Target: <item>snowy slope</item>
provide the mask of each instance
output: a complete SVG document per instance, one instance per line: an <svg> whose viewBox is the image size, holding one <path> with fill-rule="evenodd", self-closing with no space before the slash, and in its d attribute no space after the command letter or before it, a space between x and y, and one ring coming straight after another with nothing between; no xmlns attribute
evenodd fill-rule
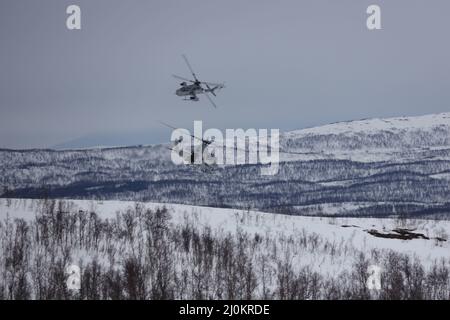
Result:
<svg viewBox="0 0 450 320"><path fill-rule="evenodd" d="M171 215L171 221L174 227L189 221L199 230L209 226L214 234L235 234L239 230L248 234L251 238L258 234L266 238L275 240L281 247L285 241L301 236L306 237L316 237L321 245L325 244L334 245L347 252L345 256L338 257L334 256L321 255L320 249L316 252L306 252L294 257L297 266L309 266L320 272L341 272L352 265L355 252L362 252L369 253L373 250L387 251L391 250L413 257L417 257L426 266L442 259L450 261L450 241L435 241L435 237L447 238L450 233L450 221L423 220L419 219L407 220L363 218L333 218L303 217L233 209L224 209L173 204L141 203L145 208L154 209L164 207L168 208ZM76 212L80 210L98 213L102 219L114 219L117 213L135 207L136 203L129 201L105 201L71 200L71 211ZM16 200L0 199L0 222L8 217L12 219L21 218L28 220L33 219L40 208L42 202L34 200ZM389 232L398 227L405 228L422 233L431 238L430 240L421 239L405 240L378 238L368 234L367 230L375 229L381 232Z"/></svg>
<svg viewBox="0 0 450 320"><path fill-rule="evenodd" d="M175 166L170 159L170 151L163 145L63 151L45 150L0 150L0 195L4 197L42 197L44 193L56 198L69 198L139 200L225 207L250 207L272 212L292 212L311 215L322 214L388 215L397 213L432 214L448 215L450 211L450 112L433 115L384 119L372 119L337 123L313 128L293 131L282 134L280 144L282 151L280 169L276 176L261 176L259 166L224 166L205 173L199 166Z"/></svg>
<svg viewBox="0 0 450 320"><path fill-rule="evenodd" d="M386 161L406 161L427 159L442 160L450 160L450 113L444 113L413 117L403 117L384 119L370 119L337 123L311 128L293 131L285 133L281 144L285 150L300 152L302 156L287 156L284 160L342 159L365 162Z"/></svg>
<svg viewBox="0 0 450 320"><path fill-rule="evenodd" d="M382 119L376 118L334 123L321 126L288 132L286 136L299 138L306 135L349 134L360 134L358 133L373 134L382 131L397 133L403 131L414 131L419 130L428 131L432 131L440 127L446 130L450 130L450 113L442 113L440 114L434 114L412 117L398 117Z"/></svg>

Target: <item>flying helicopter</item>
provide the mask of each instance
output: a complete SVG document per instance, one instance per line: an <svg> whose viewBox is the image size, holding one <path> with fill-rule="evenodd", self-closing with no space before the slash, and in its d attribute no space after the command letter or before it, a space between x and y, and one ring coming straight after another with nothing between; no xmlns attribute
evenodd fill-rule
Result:
<svg viewBox="0 0 450 320"><path fill-rule="evenodd" d="M183 141L185 137L181 136L173 141L174 142L172 147L167 147L169 150L177 152L181 158L183 158L185 164L195 165L197 159L201 159L201 168L205 171L209 171L215 164L215 154L214 150L213 150L207 154L203 151L209 146L215 142L215 138L211 136L211 139L203 139L198 137L194 135L188 135L192 138L197 140L201 142L200 146L191 144L190 150L178 149L178 145L180 145ZM178 129L164 122L159 123L163 125L173 129Z"/></svg>
<svg viewBox="0 0 450 320"><path fill-rule="evenodd" d="M248 141L248 148L244 146L244 148L239 147L235 141L230 145L223 144L223 140L216 141L215 137L213 136L207 139L188 133L186 133L171 141L173 142L171 147L166 148L177 153L183 160L183 164L197 166L204 171L212 172L212 168L219 168L218 164L219 164L216 151L222 149L224 153L233 150L233 152L240 152L241 155L248 155L250 151L250 145L252 145L253 152L255 152L255 143L260 143L255 141L252 142ZM280 154L301 155L308 155L308 152L296 152L280 149L279 148L276 152ZM161 124L176 131L178 128L164 122L158 121ZM184 147L181 147L182 143L187 143L188 148ZM197 144L192 142L191 138L199 142ZM265 146L270 150L271 146ZM223 156L222 151L219 155ZM188 141L184 141L187 137Z"/></svg>
<svg viewBox="0 0 450 320"><path fill-rule="evenodd" d="M180 83L181 88L177 89L175 93L176 95L181 97L185 97L184 101L185 100L192 101L199 101L198 94L204 94L211 103L213 107L217 108L217 106L209 95L210 92L213 96L217 96L216 95L215 91L223 88L226 86L223 84L215 83L200 81L197 77L186 56L182 54L182 56L192 75L194 80L188 79L177 75L173 75L173 77L184 81Z"/></svg>

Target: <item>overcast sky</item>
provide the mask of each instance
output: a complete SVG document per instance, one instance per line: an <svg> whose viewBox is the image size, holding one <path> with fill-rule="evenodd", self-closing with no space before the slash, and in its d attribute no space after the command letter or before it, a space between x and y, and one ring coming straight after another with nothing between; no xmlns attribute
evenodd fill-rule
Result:
<svg viewBox="0 0 450 320"><path fill-rule="evenodd" d="M450 0L400 0L392 1L370 0L294 0L290 1L260 0L140 0L71 0L0 0L0 147L15 148L51 147L72 141L76 144L127 144L150 143L169 140L171 131L155 122L159 119L181 127L191 128L194 120L203 120L205 127L232 128L278 128L288 130L352 119L426 114L450 111L450 57L449 26ZM200 79L208 81L225 81L227 86L216 98L219 109L213 109L204 98L197 102L185 102L173 94L179 83L171 74L190 75L180 55L187 54ZM366 28L366 10L369 4L380 4L382 12L382 30L370 31ZM66 7L71 4L80 5L82 13L82 31L66 30Z"/></svg>

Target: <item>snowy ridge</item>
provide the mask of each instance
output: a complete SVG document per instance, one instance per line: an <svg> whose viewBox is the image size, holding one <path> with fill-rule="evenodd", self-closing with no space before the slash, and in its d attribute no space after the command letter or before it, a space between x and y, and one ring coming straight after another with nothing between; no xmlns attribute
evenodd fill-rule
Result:
<svg viewBox="0 0 450 320"><path fill-rule="evenodd" d="M432 130L439 127L446 130L450 130L450 113L445 113L435 114L413 117L398 117L382 119L378 118L366 119L350 121L340 122L309 128L291 131L285 134L288 138L297 137L297 138L308 135L351 134L363 133L370 134L376 133L382 131L387 131L393 133L405 130Z"/></svg>
<svg viewBox="0 0 450 320"><path fill-rule="evenodd" d="M400 162L429 159L440 160L450 160L450 113L442 113L415 117L401 117L385 119L370 119L336 123L317 127L293 131L283 134L281 145L284 150L294 151L304 154L299 157L286 157L284 161L302 161L322 159L335 159L365 162L372 162L393 161Z"/></svg>
<svg viewBox="0 0 450 320"><path fill-rule="evenodd" d="M222 166L205 173L199 165L176 165L171 162L170 152L165 145L67 151L39 150L20 151L0 150L0 197L38 198L43 197L47 188L52 198L112 199L149 201L222 207L245 208L249 207L271 212L287 212L305 215L324 215L385 216L400 214L450 216L450 113L417 117L363 120L332 124L320 127L289 132L281 136L280 170L276 176L260 176L260 165Z"/></svg>

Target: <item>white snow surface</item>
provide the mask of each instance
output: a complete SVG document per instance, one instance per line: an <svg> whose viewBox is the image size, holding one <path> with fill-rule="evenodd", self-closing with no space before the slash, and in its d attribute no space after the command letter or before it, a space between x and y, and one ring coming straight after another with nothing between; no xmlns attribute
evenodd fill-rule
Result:
<svg viewBox="0 0 450 320"><path fill-rule="evenodd" d="M382 119L378 118L357 120L353 121L340 122L309 128L287 132L285 136L321 135L335 134L376 133L382 131L394 132L393 133L404 130L431 130L437 127L443 127L450 128L450 112L448 113L433 114L413 117L398 117Z"/></svg>
<svg viewBox="0 0 450 320"><path fill-rule="evenodd" d="M292 236L294 238L299 235L318 235L322 244L327 242L332 245L336 245L343 254L331 257L321 253L319 249L315 252L299 252L292 258L297 266L307 266L322 273L329 274L348 270L353 262L355 252L359 251L369 254L374 249L384 252L390 250L418 258L426 268L433 263L442 259L450 261L450 246L449 241L443 242L421 239L405 240L378 238L369 234L364 230L375 229L381 232L387 232L398 227L410 228L431 238L436 237L446 237L450 232L450 221L424 220L417 219L404 221L393 219L359 218L330 218L295 216L231 209L225 209L174 204L142 203L146 208L151 209L166 207L171 214L171 222L174 226L182 223L188 219L198 228L210 227L214 234L221 234L234 233L241 230L252 236L259 235L265 238L274 239L282 248ZM94 211L104 219L114 219L118 211L124 211L135 206L136 202L116 201L70 200L73 204L73 210L81 210ZM27 220L33 218L39 209L40 202L35 200L0 199L0 220L20 218Z"/></svg>

